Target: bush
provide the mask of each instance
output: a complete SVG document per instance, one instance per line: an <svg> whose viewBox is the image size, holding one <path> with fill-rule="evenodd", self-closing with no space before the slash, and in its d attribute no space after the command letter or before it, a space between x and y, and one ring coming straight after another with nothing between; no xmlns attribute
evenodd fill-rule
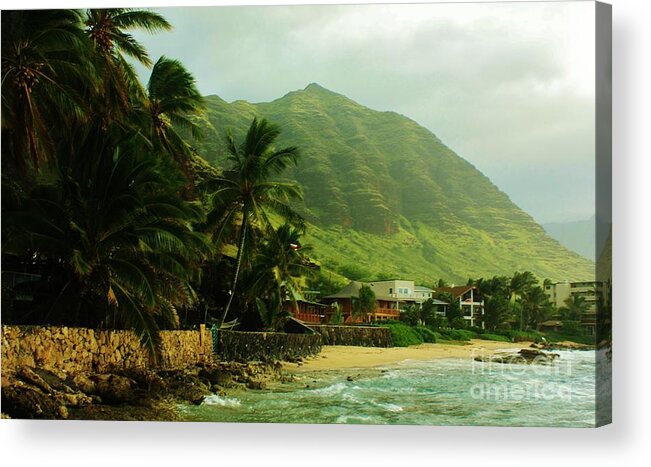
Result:
<svg viewBox="0 0 651 467"><path fill-rule="evenodd" d="M467 320L466 320L462 317L455 317L455 318L451 320L450 325L453 328L458 329L462 329L466 328L467 324Z"/></svg>
<svg viewBox="0 0 651 467"><path fill-rule="evenodd" d="M511 338L508 337L504 335L493 334L487 333L485 333L478 336L480 339L492 341L507 342L511 342Z"/></svg>
<svg viewBox="0 0 651 467"><path fill-rule="evenodd" d="M460 329L453 329L447 330L442 332L442 338L446 340L467 341L476 337L477 337L476 333L468 330Z"/></svg>
<svg viewBox="0 0 651 467"><path fill-rule="evenodd" d="M504 331L503 334L510 338L515 342L527 341L540 342L542 341L543 334L537 331L516 331L510 330L512 331Z"/></svg>
<svg viewBox="0 0 651 467"><path fill-rule="evenodd" d="M437 341L437 333L436 333L430 329L424 326L418 326L413 329L420 335L424 342L429 343L436 343Z"/></svg>
<svg viewBox="0 0 651 467"><path fill-rule="evenodd" d="M569 320L562 321L563 325L561 333L569 335L584 335L584 331L581 325L580 321Z"/></svg>
<svg viewBox="0 0 651 467"><path fill-rule="evenodd" d="M422 344L424 340L420 333L413 328L403 323L395 322L386 322L381 325L388 327L391 333L394 346L399 347L406 347L412 345L417 345Z"/></svg>

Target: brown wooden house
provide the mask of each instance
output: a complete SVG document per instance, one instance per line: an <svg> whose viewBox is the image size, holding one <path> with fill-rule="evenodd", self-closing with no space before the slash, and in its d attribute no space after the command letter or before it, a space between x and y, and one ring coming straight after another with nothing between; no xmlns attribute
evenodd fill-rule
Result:
<svg viewBox="0 0 651 467"><path fill-rule="evenodd" d="M357 281L351 281L348 285L335 294L324 297L322 301L329 306L326 312L326 321L329 321L330 316L335 312L332 306L336 303L342 307L342 311L344 318L344 324L352 324L364 322L363 317L359 316L353 317L353 301L359 297L359 292L364 283ZM376 295L376 306L374 311L367 316L367 321L379 321L391 319L398 320L400 315L400 300L394 297L381 295Z"/></svg>

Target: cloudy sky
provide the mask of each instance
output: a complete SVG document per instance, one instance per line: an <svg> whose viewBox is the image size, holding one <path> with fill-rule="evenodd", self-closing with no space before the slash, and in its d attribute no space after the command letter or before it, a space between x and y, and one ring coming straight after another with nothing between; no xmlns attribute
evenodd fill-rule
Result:
<svg viewBox="0 0 651 467"><path fill-rule="evenodd" d="M565 2L561 3L529 3L398 5L217 7L167 8L160 10L174 26L173 32L154 35L137 34L154 59L163 54L181 59L194 74L203 94L216 94L227 100L269 101L314 82L374 109L398 111L428 128L457 153L472 163L539 222L586 219L594 213L594 15L592 2Z"/></svg>

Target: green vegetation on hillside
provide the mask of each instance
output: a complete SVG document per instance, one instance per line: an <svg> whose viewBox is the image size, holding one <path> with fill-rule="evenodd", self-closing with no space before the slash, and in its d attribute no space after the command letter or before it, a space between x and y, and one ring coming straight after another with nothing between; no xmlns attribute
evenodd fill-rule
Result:
<svg viewBox="0 0 651 467"><path fill-rule="evenodd" d="M374 279L378 277L405 277L428 285L436 276L457 282L469 277L509 274L516 270L530 270L540 276L558 280L586 280L594 277L594 264L563 247L546 235L543 229L475 168L448 148L432 133L406 117L392 112L379 112L368 109L343 96L311 83L305 90L292 92L274 102L255 104L239 101L230 104L215 96L207 97L209 119L214 127L241 132L253 116L260 115L280 124L283 129L278 145L295 144L302 148L302 162L285 175L302 185L304 193L304 204L296 207L308 221L307 240L314 248L313 256L328 270L350 278L353 270L356 279ZM226 153L222 139L210 138L201 143L202 153L217 165L223 164Z"/></svg>

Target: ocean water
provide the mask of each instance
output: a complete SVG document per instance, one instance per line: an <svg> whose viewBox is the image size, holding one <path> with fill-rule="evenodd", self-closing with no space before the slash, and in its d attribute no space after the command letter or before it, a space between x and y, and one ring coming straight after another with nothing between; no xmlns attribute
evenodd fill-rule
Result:
<svg viewBox="0 0 651 467"><path fill-rule="evenodd" d="M355 370L319 371L299 374L294 382L276 385L270 389L241 391L226 396L210 395L200 406L180 406L179 413L185 421L238 422L386 424L589 427L595 426L595 351L559 351L560 357L551 365L530 365L475 362L471 359L439 359L431 361L407 361L370 370Z"/></svg>

